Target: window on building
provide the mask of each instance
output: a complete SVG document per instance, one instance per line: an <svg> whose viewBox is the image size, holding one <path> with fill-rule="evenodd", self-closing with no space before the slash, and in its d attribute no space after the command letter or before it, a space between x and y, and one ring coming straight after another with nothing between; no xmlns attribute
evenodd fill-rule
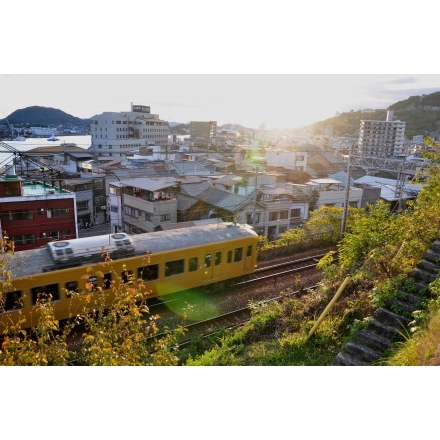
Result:
<svg viewBox="0 0 440 440"><path fill-rule="evenodd" d="M33 218L33 211L8 211L2 213L2 221L4 222L11 221L28 220L32 220Z"/></svg>
<svg viewBox="0 0 440 440"><path fill-rule="evenodd" d="M78 201L77 204L77 211L79 211L88 210L89 206L88 205L88 201Z"/></svg>
<svg viewBox="0 0 440 440"><path fill-rule="evenodd" d="M104 183L103 179L94 179L93 181L93 185L95 189L102 189L104 185Z"/></svg>
<svg viewBox="0 0 440 440"><path fill-rule="evenodd" d="M47 210L47 214L48 218L52 218L67 217L69 214L69 208L51 208Z"/></svg>
<svg viewBox="0 0 440 440"><path fill-rule="evenodd" d="M288 210L284 210L279 212L279 218L280 220L284 220L288 219Z"/></svg>
<svg viewBox="0 0 440 440"><path fill-rule="evenodd" d="M269 215L269 221L274 221L278 220L278 212L270 212Z"/></svg>
<svg viewBox="0 0 440 440"><path fill-rule="evenodd" d="M96 196L94 199L95 205L98 206L102 206L106 204L105 201L105 196Z"/></svg>
<svg viewBox="0 0 440 440"><path fill-rule="evenodd" d="M246 223L250 225L252 225L254 222L254 213L247 213L246 216ZM255 223L259 223L260 221L260 213L255 213Z"/></svg>
<svg viewBox="0 0 440 440"><path fill-rule="evenodd" d="M299 208L293 208L295 209L291 209L291 218L296 219L302 218L301 217L301 209Z"/></svg>
<svg viewBox="0 0 440 440"><path fill-rule="evenodd" d="M19 235L14 235L9 238L13 241L15 245L35 244L36 242L35 234L23 234Z"/></svg>
<svg viewBox="0 0 440 440"><path fill-rule="evenodd" d="M171 214L164 214L160 215L160 221L170 221L171 219Z"/></svg>

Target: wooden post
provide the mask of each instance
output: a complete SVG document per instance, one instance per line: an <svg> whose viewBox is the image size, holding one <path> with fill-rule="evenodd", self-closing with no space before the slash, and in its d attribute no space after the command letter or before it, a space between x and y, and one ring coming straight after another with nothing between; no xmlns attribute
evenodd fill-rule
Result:
<svg viewBox="0 0 440 440"><path fill-rule="evenodd" d="M347 276L330 302L326 307L317 321L309 332L308 336L306 338L305 342L307 342L316 330L322 321L328 313L344 290L350 278L351 277Z"/></svg>

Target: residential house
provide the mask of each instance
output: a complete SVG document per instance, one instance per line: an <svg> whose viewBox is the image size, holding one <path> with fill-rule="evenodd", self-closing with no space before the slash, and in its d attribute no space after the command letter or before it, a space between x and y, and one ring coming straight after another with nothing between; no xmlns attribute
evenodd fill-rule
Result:
<svg viewBox="0 0 440 440"><path fill-rule="evenodd" d="M308 159L308 166L307 171L309 174L318 178L328 177L331 174L333 174L345 169L347 169L347 165L341 157L329 152L318 152L311 155Z"/></svg>
<svg viewBox="0 0 440 440"><path fill-rule="evenodd" d="M175 194L178 188L177 181L173 178L164 177L148 178L146 177L123 180L109 182L109 189L108 200L111 226L110 229L116 231L123 230L129 234L133 234L157 231L162 229L161 225L165 223L177 223L177 202Z"/></svg>
<svg viewBox="0 0 440 440"><path fill-rule="evenodd" d="M311 210L318 209L323 206L344 207L347 201L349 206L360 207L362 203L362 189L360 188L350 187L347 195L346 186L341 182L334 179L326 178L320 179L311 179L307 184L312 188L313 192L312 196L314 199L312 202Z"/></svg>

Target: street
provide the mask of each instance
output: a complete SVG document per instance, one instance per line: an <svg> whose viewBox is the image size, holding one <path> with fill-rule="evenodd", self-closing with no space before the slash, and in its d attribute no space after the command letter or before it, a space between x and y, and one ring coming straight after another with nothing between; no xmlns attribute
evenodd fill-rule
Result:
<svg viewBox="0 0 440 440"><path fill-rule="evenodd" d="M110 233L110 224L108 223L104 223L99 225L83 229L78 229L78 234L79 238L86 237L88 237L100 235L105 235Z"/></svg>

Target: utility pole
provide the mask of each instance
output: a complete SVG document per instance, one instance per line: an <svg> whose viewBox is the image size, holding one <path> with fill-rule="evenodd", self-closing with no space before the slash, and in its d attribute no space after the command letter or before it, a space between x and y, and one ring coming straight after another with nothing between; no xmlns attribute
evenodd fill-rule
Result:
<svg viewBox="0 0 440 440"><path fill-rule="evenodd" d="M347 165L347 178L346 185L345 198L341 223L341 230L340 239L342 239L345 231L347 215L348 215L349 196L350 190L351 168L351 158L352 146L350 146L349 151Z"/></svg>
<svg viewBox="0 0 440 440"><path fill-rule="evenodd" d="M257 184L258 168L258 164L255 168L255 185L254 198L253 217L253 226L255 229L256 221L256 213L257 195Z"/></svg>

